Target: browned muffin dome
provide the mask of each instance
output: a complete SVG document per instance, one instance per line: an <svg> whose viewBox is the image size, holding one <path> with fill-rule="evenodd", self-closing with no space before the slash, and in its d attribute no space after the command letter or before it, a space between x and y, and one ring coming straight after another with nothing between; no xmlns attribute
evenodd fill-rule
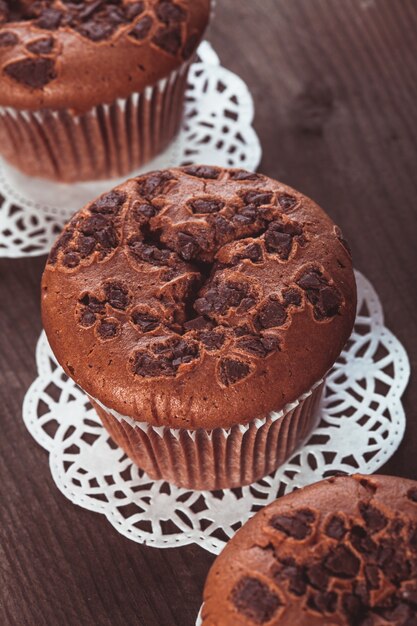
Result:
<svg viewBox="0 0 417 626"><path fill-rule="evenodd" d="M31 110L43 108L56 109L72 109L78 112L87 110L96 105L113 102L115 98L126 98L134 91L141 92L147 85L153 85L192 56L207 25L210 9L210 0L92 0L88 1L72 0L7 1L0 0L0 106Z"/></svg>
<svg viewBox="0 0 417 626"><path fill-rule="evenodd" d="M43 276L43 321L51 346L63 368L86 392L106 406L136 420L173 427L209 429L243 423L281 409L307 391L327 373L350 335L355 315L356 291L350 256L339 230L314 202L290 188L262 175L205 166L191 166L152 173L126 182L77 213L65 229L52 250Z"/></svg>
<svg viewBox="0 0 417 626"><path fill-rule="evenodd" d="M212 566L204 590L203 626L417 626L417 482L386 476L358 476L333 478L295 492L278 500L261 511L238 532Z"/></svg>

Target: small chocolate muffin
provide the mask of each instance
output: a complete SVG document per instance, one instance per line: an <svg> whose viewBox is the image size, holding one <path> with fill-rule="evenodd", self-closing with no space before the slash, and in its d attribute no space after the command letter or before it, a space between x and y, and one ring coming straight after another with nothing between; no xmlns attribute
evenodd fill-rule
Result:
<svg viewBox="0 0 417 626"><path fill-rule="evenodd" d="M207 26L210 12L210 0L48 0L7 2L0 0L0 153L15 166L27 174L65 181L73 181L122 176L143 164L165 148L179 130L189 64Z"/></svg>
<svg viewBox="0 0 417 626"><path fill-rule="evenodd" d="M228 544L211 568L204 591L203 626L417 626L417 482L394 477L354 475L329 479L295 492L278 500L255 515Z"/></svg>
<svg viewBox="0 0 417 626"><path fill-rule="evenodd" d="M313 427L323 379L339 355L352 330L356 304L355 282L350 255L340 231L317 205L299 193L263 175L206 166L191 166L156 172L133 179L101 197L76 214L53 247L43 276L43 322L53 351L67 373L91 396L103 421L113 436L142 468L155 477L164 476L180 484L217 487L247 483L274 470ZM155 436L159 427L167 427L166 436ZM152 455L148 438L152 434Z"/></svg>

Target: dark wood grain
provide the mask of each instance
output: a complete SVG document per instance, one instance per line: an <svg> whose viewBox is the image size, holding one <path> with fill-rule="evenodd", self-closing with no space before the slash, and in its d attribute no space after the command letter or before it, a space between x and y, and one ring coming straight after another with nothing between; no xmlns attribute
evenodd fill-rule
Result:
<svg viewBox="0 0 417 626"><path fill-rule="evenodd" d="M416 291L417 248L416 244L417 198L416 156L417 144L417 2L409 0L218 0L217 17L209 33L224 65L241 75L250 87L256 102L256 127L265 150L261 170L290 184L316 199L342 227L352 246L356 266L370 278L384 302L387 325L404 343L415 367L417 354ZM7 625L88 625L193 626L201 599L201 591L212 557L196 546L179 549L158 550L134 544L115 532L104 518L71 505L57 490L50 476L46 454L27 434L21 420L21 406L25 391L35 376L34 350L41 327L39 312L39 284L44 258L13 261L0 260L0 623ZM417 392L413 378L404 398L408 421L404 443L383 471L417 479Z"/></svg>

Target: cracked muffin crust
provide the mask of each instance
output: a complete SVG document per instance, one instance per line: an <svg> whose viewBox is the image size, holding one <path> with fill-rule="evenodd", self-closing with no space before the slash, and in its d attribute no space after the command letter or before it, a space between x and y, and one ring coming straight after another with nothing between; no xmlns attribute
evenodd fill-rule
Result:
<svg viewBox="0 0 417 626"><path fill-rule="evenodd" d="M55 355L66 371L87 393L109 409L138 421L175 428L196 429L228 428L280 410L307 392L324 377L338 356L352 331L356 305L356 290L350 254L338 228L314 202L289 187L259 174L204 166L192 166L147 174L130 180L96 200L73 216L51 251L42 281L42 306L44 326Z"/></svg>
<svg viewBox="0 0 417 626"><path fill-rule="evenodd" d="M80 114L99 104L111 103L117 98L126 98L133 92L140 92L149 85L153 85L190 59L200 41L208 22L211 0L81 0L18 0L11 2L0 0L0 106L26 110L51 109L70 109Z"/></svg>
<svg viewBox="0 0 417 626"><path fill-rule="evenodd" d="M334 478L314 484L281 498L255 515L228 544L212 566L204 589L203 626L324 626L417 626L417 482L394 477L354 475Z"/></svg>

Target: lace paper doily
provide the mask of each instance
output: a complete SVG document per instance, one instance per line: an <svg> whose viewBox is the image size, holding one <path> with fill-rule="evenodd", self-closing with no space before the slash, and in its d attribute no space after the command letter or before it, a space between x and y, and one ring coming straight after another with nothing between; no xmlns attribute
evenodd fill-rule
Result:
<svg viewBox="0 0 417 626"><path fill-rule="evenodd" d="M75 504L103 514L120 533L135 541L161 548L196 543L213 553L219 553L226 542L247 519L262 507L286 492L322 479L338 471L372 473L390 458L402 440L406 420L400 399L409 378L409 360L403 347L384 325L381 303L372 286L360 273L356 273L358 288L358 312L354 330L346 348L328 376L321 408L321 422L314 432L285 465L273 474L252 485L237 489L212 492L196 492L179 488L162 481L153 481L137 468L109 438L85 395L57 364L43 332L39 338L36 355L38 376L26 394L23 407L23 418L28 429L37 442L48 451L52 476L60 491Z"/></svg>
<svg viewBox="0 0 417 626"><path fill-rule="evenodd" d="M140 170L131 174L133 176L145 171L194 163L203 163L256 170L261 158L261 147L257 136L252 127L254 113L253 100L244 82L237 76L221 66L218 57L208 42L203 42L198 49L198 61L191 65L183 126L178 136L165 152ZM0 257L17 257L47 254L54 240L69 217L90 200L121 182L124 179L72 184L62 184L31 178L20 173L0 159Z"/></svg>

